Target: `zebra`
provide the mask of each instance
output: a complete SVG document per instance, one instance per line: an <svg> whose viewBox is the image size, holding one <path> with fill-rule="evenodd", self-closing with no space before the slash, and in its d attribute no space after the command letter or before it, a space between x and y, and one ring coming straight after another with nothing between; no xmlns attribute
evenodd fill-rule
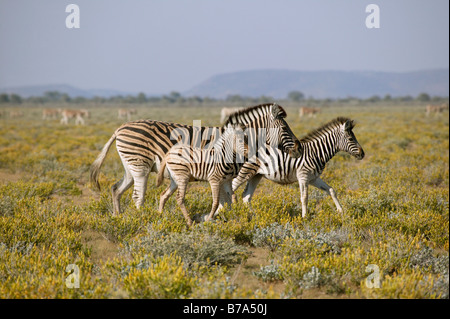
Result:
<svg viewBox="0 0 450 319"><path fill-rule="evenodd" d="M308 183L324 191L331 196L336 206L338 212L343 212L342 207L337 199L336 192L320 178L326 164L334 155L340 151L347 152L359 160L363 159L365 154L352 131L355 125L354 121L344 117L339 117L309 133L300 140L302 151L302 155L298 158L293 158L287 154L280 152L276 149L268 147L265 153L261 153L257 161L253 163L245 163L238 175L232 182L232 190L233 192L246 181L248 181L247 185L242 196L245 203L249 203L257 185L260 181L262 177L280 184L290 184L298 181L301 195L302 209L302 217L306 217L307 212L308 190Z"/></svg>
<svg viewBox="0 0 450 319"><path fill-rule="evenodd" d="M99 190L100 186L98 180L100 169L112 144L116 140L116 147L125 171L123 178L114 184L111 188L113 204L113 215L121 214L120 199L123 193L135 183L132 197L137 209L143 205L149 173L158 172L161 161L173 145L179 142L189 145L202 148L211 148L215 141L223 132L225 127L229 124L241 123L247 126L249 133L249 145L255 145L258 140L257 131L262 128L269 128L268 142L273 143L277 142L283 152L288 152L294 157L300 156L299 142L284 119L287 115L284 109L276 103L263 104L247 108L230 115L223 127L206 127L194 126L150 120L141 120L125 123L116 130L103 148L91 166L90 175L90 183ZM226 186L226 193L231 192L231 183Z"/></svg>
<svg viewBox="0 0 450 319"><path fill-rule="evenodd" d="M229 182L238 174L240 168L244 162L243 159L247 155L248 149L248 140L244 136L245 125L239 123L237 124L228 124L224 132L214 144L212 149L203 149L181 144L174 145L169 151L163 160L159 171L156 186L159 187L162 183L166 166L170 176L170 184L160 196L159 212L162 212L167 201L178 187L177 197L177 201L187 222L188 226L192 226L192 219L190 218L184 203L187 186L190 180L203 181L208 181L211 187L213 203L210 214L206 216L205 221L211 220L219 207L219 198L221 187L224 183ZM238 159L238 155L243 156Z"/></svg>

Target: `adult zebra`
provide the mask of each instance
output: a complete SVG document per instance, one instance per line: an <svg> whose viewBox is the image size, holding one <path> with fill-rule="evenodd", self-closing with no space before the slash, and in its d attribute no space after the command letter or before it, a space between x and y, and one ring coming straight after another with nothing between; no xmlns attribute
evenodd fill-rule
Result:
<svg viewBox="0 0 450 319"><path fill-rule="evenodd" d="M302 217L306 216L307 212L308 190L308 183L324 191L331 196L339 212L342 212L342 208L337 198L335 191L320 178L326 164L334 155L340 151L345 151L360 160L364 158L364 152L353 133L354 121L343 117L338 117L319 128L307 134L304 138L300 139L302 154L299 158L292 158L287 154L280 152L274 148L268 147L265 153L261 152L256 162L252 163L247 162L232 183L232 190L233 192L246 181L248 182L243 195L244 202L250 202L257 185L263 177L280 184L290 184L298 181L300 189L302 206Z"/></svg>
<svg viewBox="0 0 450 319"><path fill-rule="evenodd" d="M267 144L278 145L283 152L288 152L294 157L300 156L299 144L297 139L284 119L287 115L283 107L275 104L264 104L247 108L230 115L223 127L196 127L180 124L149 120L140 120L123 124L113 134L91 166L90 182L100 190L98 179L101 166L113 142L116 141L116 147L125 171L124 177L111 187L113 203L113 215L121 213L120 204L120 199L123 193L134 184L133 199L138 209L143 203L146 190L148 177L150 172L158 172L160 163L173 145L180 143L202 148L211 148L219 136L224 132L224 128L229 124L241 123L248 127L248 140L249 146L254 147L259 141L259 132L262 128L267 130ZM231 192L231 183L225 186L227 192Z"/></svg>

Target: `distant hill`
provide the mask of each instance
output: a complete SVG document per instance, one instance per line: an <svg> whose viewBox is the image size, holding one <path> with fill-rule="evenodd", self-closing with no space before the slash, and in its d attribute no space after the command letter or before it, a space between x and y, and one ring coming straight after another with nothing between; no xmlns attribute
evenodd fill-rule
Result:
<svg viewBox="0 0 450 319"><path fill-rule="evenodd" d="M193 96L208 97L220 99L236 94L247 97L269 96L278 99L286 98L290 91L301 91L306 97L321 98L344 98L349 97L366 98L376 95L383 97L389 93L392 97L409 95L415 97L422 93L427 93L432 96L449 96L449 69L436 69L402 73L362 71L303 71L281 70L263 70L245 71L216 75L182 93L186 97ZM137 92L125 92L111 89L92 89L86 90L63 84L56 85L42 85L0 88L0 93L14 93L26 98L33 96L43 96L46 91L57 91L68 94L72 98L80 96L87 98L97 96L107 98L120 95L124 96L131 95L136 96Z"/></svg>
<svg viewBox="0 0 450 319"><path fill-rule="evenodd" d="M303 71L281 70L263 70L245 71L216 75L197 85L188 91L183 92L183 96L199 96L215 98L223 98L233 94L238 94L242 96L257 97L263 95L275 98L286 98L289 92L294 90L302 92L306 97L323 98L341 98L350 97L366 98L376 95L382 97L389 93L392 97L410 95L415 97L421 93L427 93L432 96L449 96L449 69L436 69L402 73L362 71Z"/></svg>
<svg viewBox="0 0 450 319"><path fill-rule="evenodd" d="M67 93L71 98L82 96L80 97L91 98L96 96L109 98L108 97L120 95L125 96L130 94L132 95L136 95L136 93L122 92L123 91L104 89L93 89L85 90L74 87L69 85L61 84L55 85L43 85L25 86L5 88L0 88L0 93L5 93L10 94L14 93L26 98L33 96L43 96L45 92L52 91L57 91L61 93Z"/></svg>

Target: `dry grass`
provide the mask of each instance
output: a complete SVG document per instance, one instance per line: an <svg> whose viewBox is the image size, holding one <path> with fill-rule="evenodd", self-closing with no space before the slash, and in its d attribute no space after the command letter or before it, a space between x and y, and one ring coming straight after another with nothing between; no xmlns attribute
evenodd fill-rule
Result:
<svg viewBox="0 0 450 319"><path fill-rule="evenodd" d="M24 118L0 119L0 289L1 298L346 298L448 298L449 200L449 125L448 114L426 118L425 109L417 106L327 107L315 118L297 118L297 107L287 106L288 121L298 137L338 116L346 116L358 121L354 132L367 155L362 162L340 153L330 161L321 177L335 188L344 210L343 214L336 213L332 200L316 189L309 189L309 216L302 220L298 184L283 186L264 181L258 186L251 209L239 202L214 222L202 224L188 230L173 198L168 201L164 215L157 212L159 195L165 186L156 189L154 177L150 178L144 208L134 209L129 190L123 197L124 213L118 217L111 216L110 186L122 176L123 170L115 150L110 151L99 178L103 191L98 193L90 189L87 171L101 148L121 122L110 108L93 108L86 126L60 125L58 120L41 121L40 108L24 106ZM141 107L136 117L191 124L192 120L201 119L203 125L219 125L220 108L194 107L153 108ZM208 183L195 183L185 197L191 214L209 212L211 200ZM65 283L68 264L76 264L80 270L80 288L68 289ZM368 264L379 266L381 288L367 288Z"/></svg>

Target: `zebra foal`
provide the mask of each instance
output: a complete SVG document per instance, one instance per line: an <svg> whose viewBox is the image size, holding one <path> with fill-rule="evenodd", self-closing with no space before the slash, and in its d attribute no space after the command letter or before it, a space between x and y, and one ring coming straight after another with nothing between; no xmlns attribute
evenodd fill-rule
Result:
<svg viewBox="0 0 450 319"><path fill-rule="evenodd" d="M165 168L168 170L170 179L170 186L161 194L159 207L159 211L162 212L167 201L178 187L177 198L177 202L180 207L188 225L192 226L192 221L186 208L184 203L187 186L189 182L193 180L202 181L208 181L211 187L213 203L210 214L205 218L205 222L213 217L219 206L219 195L223 184L231 181L238 173L240 168L244 162L244 158L248 152L248 141L245 137L244 133L245 125L239 124L228 124L224 132L214 144L212 149L203 149L181 144L176 144L171 148L162 162L158 175L157 186L161 185L163 181Z"/></svg>
<svg viewBox="0 0 450 319"><path fill-rule="evenodd" d="M362 148L359 144L353 132L354 121L343 117L339 117L309 133L303 138L299 140L303 154L298 158L293 158L287 154L281 152L275 148L267 147L266 152L261 152L256 162L251 164L245 163L238 175L232 182L232 190L233 192L246 181L248 182L243 194L243 198L244 202L250 202L256 187L262 177L280 184L290 184L298 181L301 195L302 209L302 217L305 217L307 213L308 191L308 185L310 184L324 191L331 196L337 208L338 212L342 212L342 208L337 198L335 191L320 178L327 162L337 153L341 151L346 152L360 160L364 158L365 154Z"/></svg>

